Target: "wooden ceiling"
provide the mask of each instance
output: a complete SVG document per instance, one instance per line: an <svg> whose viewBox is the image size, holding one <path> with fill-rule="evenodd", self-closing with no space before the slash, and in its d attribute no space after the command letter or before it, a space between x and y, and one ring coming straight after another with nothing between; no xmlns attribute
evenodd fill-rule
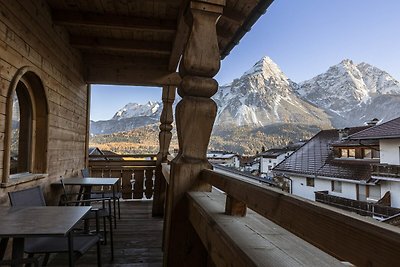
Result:
<svg viewBox="0 0 400 267"><path fill-rule="evenodd" d="M183 11L187 4L188 0L47 0L50 7L54 24L65 28L70 36L70 44L81 52L86 70L86 82L91 83L100 83L150 85L177 84L179 79L175 72L189 31L181 19ZM218 39L221 55L225 57L272 2L274 0L226 0L224 12L217 24Z"/></svg>

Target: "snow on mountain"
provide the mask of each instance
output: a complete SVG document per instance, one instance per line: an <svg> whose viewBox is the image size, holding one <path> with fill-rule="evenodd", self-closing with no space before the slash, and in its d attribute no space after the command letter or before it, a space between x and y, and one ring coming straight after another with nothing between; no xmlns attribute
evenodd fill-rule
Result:
<svg viewBox="0 0 400 267"><path fill-rule="evenodd" d="M323 109L332 116L332 122L334 126L338 127L354 125L358 125L373 118L366 118L366 113L371 114L369 109L376 106L377 97L383 95L400 95L400 83L386 72L379 69L366 63L355 64L352 60L347 59L331 67L325 72L309 80L300 83L297 89L298 94L304 99ZM396 111L393 115L400 115L400 111ZM393 100L389 104L396 106ZM382 105L382 97L378 102ZM372 117L379 117L377 115Z"/></svg>
<svg viewBox="0 0 400 267"><path fill-rule="evenodd" d="M155 102L149 101L149 102L145 104L131 103L126 104L125 106L116 112L112 119L113 120L118 120L137 117L144 116L159 116L162 110L162 103L160 102Z"/></svg>
<svg viewBox="0 0 400 267"><path fill-rule="evenodd" d="M242 75L239 79L235 79L232 83L220 87L217 93L213 98L218 107L218 112L215 125L232 125L264 126L273 123L301 123L326 127L330 125L328 117L323 111L301 99L294 91L295 84L289 80L276 64L268 57L264 57L249 70Z"/></svg>

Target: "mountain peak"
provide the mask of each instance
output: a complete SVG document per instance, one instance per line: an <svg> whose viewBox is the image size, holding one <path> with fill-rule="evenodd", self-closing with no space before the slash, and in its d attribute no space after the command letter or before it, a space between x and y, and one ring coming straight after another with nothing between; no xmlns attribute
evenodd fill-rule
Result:
<svg viewBox="0 0 400 267"><path fill-rule="evenodd" d="M265 76L263 77L284 77L286 80L287 78L276 63L270 58L267 56L263 56L259 61L255 63L253 67L244 73L243 76L261 74Z"/></svg>

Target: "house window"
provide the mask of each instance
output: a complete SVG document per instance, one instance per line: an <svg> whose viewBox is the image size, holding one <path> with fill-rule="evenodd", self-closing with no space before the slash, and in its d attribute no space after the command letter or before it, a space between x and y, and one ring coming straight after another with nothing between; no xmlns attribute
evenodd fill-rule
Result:
<svg viewBox="0 0 400 267"><path fill-rule="evenodd" d="M26 173L30 172L31 163L31 146L32 124L32 106L29 93L27 88L23 82L19 82L12 98L13 105L12 110L11 136L10 159L10 174L22 173Z"/></svg>
<svg viewBox="0 0 400 267"><path fill-rule="evenodd" d="M341 151L341 158L355 158L355 149L353 148L342 148Z"/></svg>
<svg viewBox="0 0 400 267"><path fill-rule="evenodd" d="M372 157L375 159L379 159L380 157L380 151L377 149L372 149Z"/></svg>
<svg viewBox="0 0 400 267"><path fill-rule="evenodd" d="M365 185L358 185L358 200L361 201L366 201L368 196L367 191L367 186Z"/></svg>
<svg viewBox="0 0 400 267"><path fill-rule="evenodd" d="M369 186L369 197L370 199L377 200L381 199L381 190L380 185L376 185L372 186Z"/></svg>
<svg viewBox="0 0 400 267"><path fill-rule="evenodd" d="M3 170L3 177L1 182L6 186L11 180L18 181L19 177L26 181L36 177L29 174L41 174L47 172L47 154L48 112L47 99L43 85L39 77L33 72L31 67L24 67L17 71L10 85L7 97L6 110L6 132L4 144L6 148L4 152L5 162Z"/></svg>
<svg viewBox="0 0 400 267"><path fill-rule="evenodd" d="M371 159L372 157L372 149L366 149L368 148L364 149L363 150L363 158L366 159Z"/></svg>
<svg viewBox="0 0 400 267"><path fill-rule="evenodd" d="M314 182L315 184L315 179L313 178L306 178L306 185L310 187L314 187L315 186Z"/></svg>
<svg viewBox="0 0 400 267"><path fill-rule="evenodd" d="M331 182L332 192L334 192L341 193L342 191L342 182L340 181L333 181Z"/></svg>

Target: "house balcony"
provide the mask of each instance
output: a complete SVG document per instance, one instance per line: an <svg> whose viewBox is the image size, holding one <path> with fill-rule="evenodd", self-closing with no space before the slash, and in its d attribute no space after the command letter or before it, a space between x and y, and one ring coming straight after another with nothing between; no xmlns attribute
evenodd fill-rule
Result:
<svg viewBox="0 0 400 267"><path fill-rule="evenodd" d="M316 191L315 194L315 200L318 202L342 209L347 211L354 212L363 216L378 217L383 219L388 218L400 213L400 209L369 202L350 199L331 195L328 194L328 191Z"/></svg>
<svg viewBox="0 0 400 267"><path fill-rule="evenodd" d="M383 178L387 178L389 179L393 178L395 179L400 178L400 165L384 164L372 164L371 167L371 175L374 176Z"/></svg>

